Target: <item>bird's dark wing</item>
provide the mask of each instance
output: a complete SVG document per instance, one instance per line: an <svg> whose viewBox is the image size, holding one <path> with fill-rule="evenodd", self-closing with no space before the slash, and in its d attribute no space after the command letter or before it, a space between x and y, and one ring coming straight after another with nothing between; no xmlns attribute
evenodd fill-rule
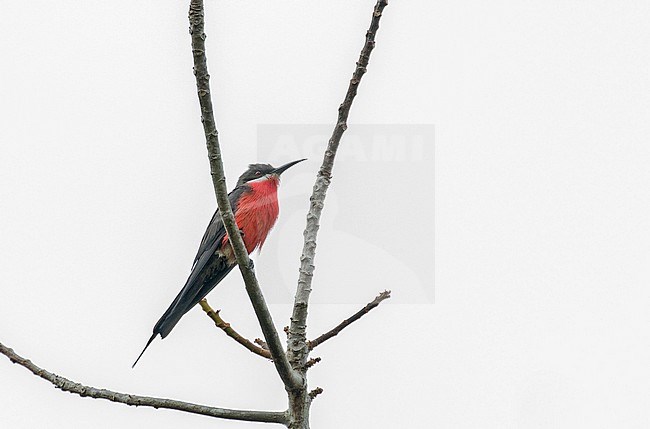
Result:
<svg viewBox="0 0 650 429"><path fill-rule="evenodd" d="M222 240L226 233L219 210L217 208L204 234L192 266L192 270L194 268L201 257L213 244ZM234 203L231 199L231 205Z"/></svg>
<svg viewBox="0 0 650 429"><path fill-rule="evenodd" d="M221 243L226 233L219 210L217 208L205 232L194 260L192 267L193 270L201 256L209 250L214 243ZM239 186L229 193L229 200L233 211L235 214L237 207L237 203L242 194L247 190L247 186Z"/></svg>
<svg viewBox="0 0 650 429"><path fill-rule="evenodd" d="M219 210L217 208L205 232L192 266L191 272L184 286L165 313L154 327L154 333L160 333L163 338L171 331L181 317L202 299L219 283L233 267L227 261L216 253L221 246L226 233ZM228 195L232 209L236 212L238 200L246 189L245 187L237 187Z"/></svg>
<svg viewBox="0 0 650 429"><path fill-rule="evenodd" d="M202 299L235 267L217 254L226 233L218 208L212 218L205 232L192 266L191 272L184 286L154 327L153 334L139 357L137 362L158 333L163 338L167 336L185 313L198 303ZM236 212L238 200L247 189L247 186L237 186L229 195L229 200L234 213Z"/></svg>

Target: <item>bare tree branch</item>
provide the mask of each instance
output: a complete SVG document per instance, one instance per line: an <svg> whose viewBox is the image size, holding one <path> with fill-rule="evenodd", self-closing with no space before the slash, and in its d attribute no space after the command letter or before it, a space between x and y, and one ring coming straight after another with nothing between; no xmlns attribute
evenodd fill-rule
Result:
<svg viewBox="0 0 650 429"><path fill-rule="evenodd" d="M370 311L375 308L384 300L390 297L390 291L384 291L377 296L374 300L369 303L363 308L349 318L344 320L338 325L329 331L321 335L315 339L307 342L309 349L312 350L319 345L331 338L337 335L345 328L355 321L359 319Z"/></svg>
<svg viewBox="0 0 650 429"><path fill-rule="evenodd" d="M317 235L319 228L319 223L331 177L335 157L342 136L347 127L347 121L352 103L356 95L359 84L366 71L370 55L375 45L375 37L383 10L387 4L387 0L379 0L375 5L369 29L366 34L366 39L343 102L340 106L336 125L325 152L323 161L317 175L310 201L310 207L307 216L307 223L304 233L304 244L301 259L300 271L289 332L289 358L294 368L303 367L309 351L306 342L306 323L311 285L315 267L314 263Z"/></svg>
<svg viewBox="0 0 650 429"><path fill-rule="evenodd" d="M304 232L304 243L300 262L299 277L288 335L287 355L292 367L304 377L307 370L307 359L310 351L306 338L306 322L313 275L315 267L314 263L317 235L319 228L319 223L327 191L330 184L334 160L342 136L347 127L347 121L352 103L357 93L358 86L368 64L370 55L375 45L375 37L383 11L387 4L387 0L378 0L374 7L371 21L362 50L343 102L339 108L337 121L325 152L323 161L317 175L310 200L310 206L307 216L307 223ZM309 409L312 399L319 393L317 389L306 395L306 388L289 391L289 429L309 429Z"/></svg>
<svg viewBox="0 0 650 429"><path fill-rule="evenodd" d="M279 412L229 409L201 405L168 399L133 395L83 385L57 375L39 367L29 360L18 355L11 349L0 343L0 352L9 358L11 362L21 365L37 376L52 383L57 388L84 397L107 400L132 406L140 406L170 409L219 418L234 420L270 423L287 424L288 420L286 412Z"/></svg>
<svg viewBox="0 0 650 429"><path fill-rule="evenodd" d="M214 321L215 325L226 333L230 337L250 351L258 355L268 359L272 359L271 353L266 349L257 345L250 341L234 330L229 323L225 322L220 316L219 311L215 311L211 308L206 299L202 299L199 303L204 312Z"/></svg>
<svg viewBox="0 0 650 429"><path fill-rule="evenodd" d="M191 0L189 12L190 30L194 63L194 73L196 78L197 88L213 184L220 212L249 296L274 362L277 371L286 387L290 389L299 388L303 383L302 375L293 370L284 351L253 269L253 264L249 257L243 241L229 202L221 153L211 99L205 43L204 22L204 6L202 0Z"/></svg>
<svg viewBox="0 0 650 429"><path fill-rule="evenodd" d="M319 394L323 393L324 390L320 387L318 387L309 392L309 398L312 400L316 398Z"/></svg>
<svg viewBox="0 0 650 429"><path fill-rule="evenodd" d="M254 341L254 343L258 345L262 348L266 350L268 350L268 346L266 343L266 342L259 338L256 338Z"/></svg>
<svg viewBox="0 0 650 429"><path fill-rule="evenodd" d="M315 357L317 358L311 358L306 362L305 366L306 368L310 368L321 361L321 358L319 357Z"/></svg>

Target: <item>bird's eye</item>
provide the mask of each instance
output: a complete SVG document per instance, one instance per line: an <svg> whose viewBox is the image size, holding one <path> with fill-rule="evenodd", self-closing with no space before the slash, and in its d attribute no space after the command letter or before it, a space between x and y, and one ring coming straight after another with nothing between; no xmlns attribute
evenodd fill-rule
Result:
<svg viewBox="0 0 650 429"><path fill-rule="evenodd" d="M255 176L257 177L261 176L261 171L257 170L259 171L255 171Z"/></svg>

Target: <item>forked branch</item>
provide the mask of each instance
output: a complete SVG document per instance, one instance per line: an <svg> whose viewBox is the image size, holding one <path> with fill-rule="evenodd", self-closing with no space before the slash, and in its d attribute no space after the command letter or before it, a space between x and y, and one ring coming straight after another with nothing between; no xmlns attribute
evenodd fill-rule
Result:
<svg viewBox="0 0 650 429"><path fill-rule="evenodd" d="M289 411L265 411L229 409L195 404L175 400L127 394L83 385L57 375L37 366L0 343L0 354L6 355L12 362L24 367L35 375L51 383L57 388L80 396L107 400L128 405L171 409L218 418L245 421L282 424L291 428L308 429L309 405L312 399L322 392L321 387L307 392L304 374L310 366L318 362L319 358L306 361L310 350L338 333L350 324L361 317L389 296L389 292L384 292L360 311L325 334L308 343L306 339L306 325L307 311L313 273L317 233L326 194L330 183L334 160L342 136L347 127L347 121L351 106L375 44L375 37L383 10L387 4L386 0L377 1L362 50L343 102L340 106L336 125L329 142L313 188L304 236L304 243L298 284L288 336L288 357L284 351L256 277L229 202L217 130L214 117L208 75L205 41L203 0L191 0L189 15L195 77L213 184L220 212L250 299L266 341L262 343L267 347L258 347L235 332L203 301L202 306L219 326L252 351L262 355L262 350L270 356L289 394Z"/></svg>
<svg viewBox="0 0 650 429"><path fill-rule="evenodd" d="M14 363L22 366L37 376L52 383L56 388L84 397L107 400L132 406L139 406L177 410L197 414L225 419L269 423L276 423L286 425L288 420L286 412L280 412L230 409L201 405L168 399L127 394L83 385L57 375L37 366L29 360L17 354L11 349L0 343L0 353L8 357Z"/></svg>

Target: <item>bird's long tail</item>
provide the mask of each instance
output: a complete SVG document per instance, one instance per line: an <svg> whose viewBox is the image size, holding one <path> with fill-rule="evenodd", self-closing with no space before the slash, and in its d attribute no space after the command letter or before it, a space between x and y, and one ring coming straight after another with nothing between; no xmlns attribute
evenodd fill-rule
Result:
<svg viewBox="0 0 650 429"><path fill-rule="evenodd" d="M146 350L152 342L156 336L158 334L155 331L146 344L144 348L134 363L133 362L132 368L134 368Z"/></svg>

